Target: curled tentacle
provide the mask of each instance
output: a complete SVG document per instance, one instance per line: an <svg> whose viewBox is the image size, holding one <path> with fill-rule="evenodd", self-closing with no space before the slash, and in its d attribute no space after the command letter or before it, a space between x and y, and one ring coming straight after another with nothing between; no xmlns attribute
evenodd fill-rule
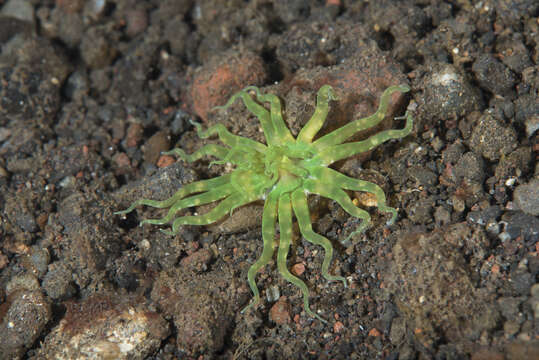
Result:
<svg viewBox="0 0 539 360"><path fill-rule="evenodd" d="M281 144L287 142L293 142L294 139L290 131L286 125L282 116L282 112L280 99L276 95L272 94L261 94L260 90L256 87L252 86L245 88L245 90L253 90L256 94L258 101L263 102L270 102L270 116L275 136L278 139L277 144Z"/></svg>
<svg viewBox="0 0 539 360"><path fill-rule="evenodd" d="M360 131L366 129L373 127L383 120L387 112L387 110L392 94L396 92L400 92L405 93L411 90L408 85L399 85L397 86L392 86L386 89L382 94L378 108L374 114L367 117L355 120L340 128L322 137L314 142L313 144L317 149L321 150L331 146L341 144Z"/></svg>
<svg viewBox="0 0 539 360"><path fill-rule="evenodd" d="M213 156L219 159L224 159L231 150L221 146L214 144L208 144L197 150L194 153L190 154L185 153L185 151L179 148L176 148L166 152L162 152L163 155L174 155L188 162L192 162L196 161L205 156Z"/></svg>
<svg viewBox="0 0 539 360"><path fill-rule="evenodd" d="M287 258L292 239L292 212L290 194L288 193L284 193L279 197L278 214L280 234L280 238L277 257L277 264L279 272L287 281L293 284L300 289L303 295L303 301L305 312L311 316L316 318L325 323L328 322L310 309L309 298L309 291L307 285L299 278L295 276L288 270L287 263Z"/></svg>
<svg viewBox="0 0 539 360"><path fill-rule="evenodd" d="M247 276L249 286L253 294L253 297L251 301L242 311L243 312L252 307L257 305L260 301L260 294L255 279L256 273L271 261L273 254L273 243L275 236L275 226L277 219L277 207L278 195L270 193L264 205L262 221L263 250L261 255L255 263L249 268Z"/></svg>
<svg viewBox="0 0 539 360"><path fill-rule="evenodd" d="M207 225L217 221L229 214L230 209L244 205L255 200L245 195L245 194L233 193L227 197L206 214L189 216L183 216L175 219L173 222L171 231L163 230L161 231L169 235L176 234L178 231L180 226L187 225Z"/></svg>
<svg viewBox="0 0 539 360"><path fill-rule="evenodd" d="M408 112L404 115L406 116L394 118L397 120L405 118L406 122L404 129L396 129L386 130L371 136L365 140L356 142L341 144L329 147L321 151L317 156L318 158L322 160L324 164L329 165L336 161L362 153L370 150L386 141L393 139L399 139L407 135L412 131L413 125L413 118Z"/></svg>
<svg viewBox="0 0 539 360"><path fill-rule="evenodd" d="M396 220L397 214L397 210L387 205L385 194L381 187L374 183L349 177L330 168L318 167L315 172L315 176L325 182L329 182L335 184L339 184L339 186L346 190L361 191L374 194L377 202L377 206L380 211L390 213L391 217L386 224L391 225Z"/></svg>
<svg viewBox="0 0 539 360"><path fill-rule="evenodd" d="M343 190L331 183L324 183L313 180L307 180L304 185L306 190L312 193L318 194L318 195L335 200L343 209L351 215L362 220L358 228L349 235L343 242L347 242L354 235L362 233L369 226L371 217L368 212L355 206L349 197Z"/></svg>
<svg viewBox="0 0 539 360"><path fill-rule="evenodd" d="M306 240L316 245L323 246L325 253L322 268L322 275L329 281L341 281L346 288L347 284L345 277L331 275L329 272L329 268L333 254L333 247L330 241L322 235L318 234L313 231L310 216L306 195L303 189L298 189L292 193L292 203L294 212L298 221L301 233Z"/></svg>
<svg viewBox="0 0 539 360"><path fill-rule="evenodd" d="M146 219L141 222L140 227L145 224L162 225L169 223L179 211L187 208L207 204L219 200L231 194L234 189L229 183L224 185L220 186L203 193L195 195L182 199L171 206L166 216L159 219Z"/></svg>
<svg viewBox="0 0 539 360"><path fill-rule="evenodd" d="M140 199L136 201L128 208L124 210L116 212L113 214L120 215L126 214L134 210L137 206L144 205L156 208L166 208L171 206L186 196L195 193L206 191L214 187L224 185L230 182L231 174L226 174L219 177L201 181L185 185L169 198L161 201L146 199Z"/></svg>
<svg viewBox="0 0 539 360"><path fill-rule="evenodd" d="M221 124L217 124L205 130L203 130L201 125L197 122L191 121L191 124L194 125L197 131L197 134L200 138L205 139L215 134L217 134L220 140L226 145L232 148L237 147L242 147L249 150L263 153L267 150L265 145L253 140L235 135L234 135L227 130L225 126Z"/></svg>
<svg viewBox="0 0 539 360"><path fill-rule="evenodd" d="M319 90L317 94L317 101L315 110L312 116L305 126L302 129L298 135L297 139L299 143L300 142L311 143L314 137L322 127L325 120L329 111L329 102L332 100L337 100L337 97L333 89L330 85L323 85Z"/></svg>
<svg viewBox="0 0 539 360"><path fill-rule="evenodd" d="M256 116L259 120L266 139L268 141L268 145L273 144L277 142L273 125L271 121L271 117L269 111L267 110L261 105L254 101L252 97L246 92L249 90L254 90L255 92L259 92L258 88L253 86L249 86L233 95L225 105L216 107L213 109L225 109L229 107L237 98L241 98L248 110Z"/></svg>

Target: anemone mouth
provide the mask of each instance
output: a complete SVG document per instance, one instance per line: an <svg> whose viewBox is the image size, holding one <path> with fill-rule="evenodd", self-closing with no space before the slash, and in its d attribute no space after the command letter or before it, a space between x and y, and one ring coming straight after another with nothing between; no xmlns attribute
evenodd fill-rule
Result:
<svg viewBox="0 0 539 360"><path fill-rule="evenodd" d="M292 177L296 177L304 179L310 178L310 170L304 166L306 160L310 160L313 156L313 152L303 146L299 147L293 146L270 146L264 158L265 169L265 173L272 176L277 179Z"/></svg>

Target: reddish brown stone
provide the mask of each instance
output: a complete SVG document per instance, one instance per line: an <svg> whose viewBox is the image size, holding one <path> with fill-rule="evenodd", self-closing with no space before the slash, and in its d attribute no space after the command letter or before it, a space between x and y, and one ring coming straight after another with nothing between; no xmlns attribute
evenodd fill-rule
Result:
<svg viewBox="0 0 539 360"><path fill-rule="evenodd" d="M270 319L278 325L282 325L290 322L291 319L290 314L290 306L287 301L286 297L282 296L272 307L270 310Z"/></svg>
<svg viewBox="0 0 539 360"><path fill-rule="evenodd" d="M208 114L214 106L224 105L233 93L249 85L261 85L266 76L262 59L253 53L247 51L242 53L232 52L218 59L213 59L209 64L198 69L194 76L193 83L190 90L193 111L206 121Z"/></svg>
<svg viewBox="0 0 539 360"><path fill-rule="evenodd" d="M335 322L333 327L334 333L340 333L344 328L344 324L340 321L336 321L338 322Z"/></svg>
<svg viewBox="0 0 539 360"><path fill-rule="evenodd" d="M171 156L167 155L164 155L160 156L157 162L157 166L160 168L167 167L175 163L175 159Z"/></svg>
<svg viewBox="0 0 539 360"><path fill-rule="evenodd" d="M129 167L130 165L130 160L128 156L124 153L122 152L115 155L114 154L113 160L116 164L117 166L121 168L124 167Z"/></svg>
<svg viewBox="0 0 539 360"><path fill-rule="evenodd" d="M142 125L137 123L132 123L129 127L127 131L127 146L129 147L133 147L137 146L140 141L141 141L143 133L143 129Z"/></svg>
<svg viewBox="0 0 539 360"><path fill-rule="evenodd" d="M211 261L213 257L212 252L207 249L201 249L186 257L181 260L181 265L193 271L198 273L206 271L208 266Z"/></svg>
<svg viewBox="0 0 539 360"><path fill-rule="evenodd" d="M295 275L299 276L303 274L305 271L305 265L302 263L298 263L292 266L292 271Z"/></svg>

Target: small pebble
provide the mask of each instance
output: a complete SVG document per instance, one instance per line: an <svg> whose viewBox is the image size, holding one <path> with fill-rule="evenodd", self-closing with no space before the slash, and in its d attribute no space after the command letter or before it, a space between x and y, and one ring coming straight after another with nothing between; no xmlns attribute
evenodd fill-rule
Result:
<svg viewBox="0 0 539 360"><path fill-rule="evenodd" d="M130 167L130 160L128 156L125 153L121 152L114 155L113 160L116 165L121 168L128 167Z"/></svg>
<svg viewBox="0 0 539 360"><path fill-rule="evenodd" d="M280 290L278 286L274 285L272 286L270 286L266 291L266 297L268 301L269 302L273 302L277 301L280 297Z"/></svg>
<svg viewBox="0 0 539 360"><path fill-rule="evenodd" d="M515 190L513 195L514 201L519 208L524 212L530 215L539 216L539 179L533 179L528 183L517 186Z"/></svg>
<svg viewBox="0 0 539 360"><path fill-rule="evenodd" d="M499 158L508 154L517 146L517 136L515 131L511 126L507 126L497 119L488 113L485 113L480 119L475 127L473 128L470 140L470 147L472 151L480 153L486 158L490 160L498 160Z"/></svg>
<svg viewBox="0 0 539 360"><path fill-rule="evenodd" d="M291 322L290 310L290 306L287 301L285 296L283 296L271 307L270 312L270 319L277 324L282 325Z"/></svg>
<svg viewBox="0 0 539 360"><path fill-rule="evenodd" d="M0 252L0 270L1 270L6 267L9 264L9 260L7 256Z"/></svg>
<svg viewBox="0 0 539 360"><path fill-rule="evenodd" d="M518 322L513 321L509 320L511 321L506 321L504 324L504 333L506 338L510 338L517 334L520 329L520 324L518 324Z"/></svg>
<svg viewBox="0 0 539 360"><path fill-rule="evenodd" d="M492 219L488 221L485 227L486 231L491 234L494 235L495 235L499 234L500 230L500 228L499 224L496 220Z"/></svg>
<svg viewBox="0 0 539 360"><path fill-rule="evenodd" d="M167 167L175 163L175 161L174 157L167 155L161 155L158 160L156 165L160 168Z"/></svg>
<svg viewBox="0 0 539 360"><path fill-rule="evenodd" d="M474 110L477 110L482 101L477 91L459 72L454 66L446 64L437 64L434 68L432 73L425 79L425 102L424 107L430 116L447 122L448 129L455 117L464 115Z"/></svg>
<svg viewBox="0 0 539 360"><path fill-rule="evenodd" d="M144 129L143 128L141 124L137 123L133 123L128 127L127 132L127 147L135 147L138 145L142 138Z"/></svg>
<svg viewBox="0 0 539 360"><path fill-rule="evenodd" d="M453 205L453 209L458 212L463 212L465 209L466 208L465 201L459 197L455 196L453 196L452 199Z"/></svg>
<svg viewBox="0 0 539 360"><path fill-rule="evenodd" d="M134 37L139 34L145 31L148 25L148 17L146 12L142 9L129 9L126 14L126 24L127 22L126 32L129 37Z"/></svg>
<svg viewBox="0 0 539 360"><path fill-rule="evenodd" d="M531 137L538 129L539 131L539 115L528 117L525 122L526 133L528 137Z"/></svg>
<svg viewBox="0 0 539 360"><path fill-rule="evenodd" d="M333 328L335 334L336 333L340 333L344 328L344 324L340 321L336 321Z"/></svg>
<svg viewBox="0 0 539 360"><path fill-rule="evenodd" d="M305 265L302 263L298 263L292 266L292 272L297 276L301 276L305 271Z"/></svg>
<svg viewBox="0 0 539 360"><path fill-rule="evenodd" d="M502 243L507 241L511 240L511 235L508 233L504 231L498 235L498 237Z"/></svg>
<svg viewBox="0 0 539 360"><path fill-rule="evenodd" d="M496 59L492 54L484 53L478 57L472 66L472 70L478 81L480 86L492 93L504 96L510 95L514 91L513 89L516 82L515 76L511 70L501 62Z"/></svg>
<svg viewBox="0 0 539 360"><path fill-rule="evenodd" d="M7 17L12 17L20 20L25 21L32 23L34 22L34 7L29 1L25 0L10 0L2 7L1 14Z"/></svg>
<svg viewBox="0 0 539 360"><path fill-rule="evenodd" d="M6 294L9 295L16 291L21 290L36 291L40 289L39 281L38 281L37 277L29 273L22 273L22 274L14 276L9 280L5 287Z"/></svg>
<svg viewBox="0 0 539 360"><path fill-rule="evenodd" d="M158 131L147 140L143 148L144 160L149 163L156 164L160 156L161 152L166 151L170 146L170 137L167 132L163 131Z"/></svg>
<svg viewBox="0 0 539 360"><path fill-rule="evenodd" d="M84 10L84 15L89 17L93 19L93 20L97 20L102 17L105 13L107 1L105 0L90 0L86 2Z"/></svg>

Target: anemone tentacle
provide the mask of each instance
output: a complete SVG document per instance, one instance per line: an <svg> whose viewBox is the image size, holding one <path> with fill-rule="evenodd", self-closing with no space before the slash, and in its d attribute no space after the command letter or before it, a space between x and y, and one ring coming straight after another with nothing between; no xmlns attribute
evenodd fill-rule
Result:
<svg viewBox="0 0 539 360"><path fill-rule="evenodd" d="M257 96L257 100L263 102L270 102L270 116L273 127L276 140L275 145L295 141L292 135L286 125L282 116L281 104L280 100L276 95L272 94L261 94L259 89L255 87L250 87L248 88L254 90Z"/></svg>
<svg viewBox="0 0 539 360"><path fill-rule="evenodd" d="M312 175L315 176L325 182L336 184L339 184L343 189L347 190L367 192L375 195L375 197L379 211L391 213L391 217L388 221L388 225L392 224L395 220L398 214L396 209L387 205L386 201L386 197L381 187L374 183L367 181L349 177L330 168L318 167Z"/></svg>
<svg viewBox="0 0 539 360"><path fill-rule="evenodd" d="M318 157L322 160L324 164L329 165L335 162L370 150L388 140L401 138L409 134L412 130L413 121L411 115L407 113L405 116L406 120L406 124L403 129L395 130L389 130L383 131L362 141L341 144L329 147L321 151ZM394 119L402 119L398 117Z"/></svg>
<svg viewBox="0 0 539 360"><path fill-rule="evenodd" d="M329 272L329 268L333 254L333 247L330 241L322 235L318 234L313 231L310 216L310 212L308 206L307 197L303 189L297 189L292 194L292 203L294 212L297 219L301 234L309 242L323 247L325 252L322 267L322 276L329 281L341 281L346 288L347 284L345 277L331 275Z"/></svg>
<svg viewBox="0 0 539 360"><path fill-rule="evenodd" d="M190 122L196 127L197 134L200 138L205 139L215 134L217 134L220 140L226 145L232 148L237 147L241 147L245 150L257 151L262 153L266 151L266 147L265 145L253 140L235 135L231 133L221 124L217 124L203 131L200 124L193 121Z"/></svg>
<svg viewBox="0 0 539 360"><path fill-rule="evenodd" d="M305 126L301 129L298 135L297 140L298 142L311 143L314 137L322 127L329 111L329 102L332 100L337 100L337 97L333 90L331 86L327 85L323 85L319 90L317 94L317 101L315 110L312 116Z"/></svg>
<svg viewBox="0 0 539 360"><path fill-rule="evenodd" d="M247 199L242 194L234 193L227 197L207 213L201 215L183 216L175 219L172 225L172 231L165 233L173 235L178 232L179 227L185 225L207 225L219 220L229 213L230 209L243 205L253 200Z"/></svg>
<svg viewBox="0 0 539 360"><path fill-rule="evenodd" d="M185 153L185 151L179 148L164 152L161 153L164 155L174 155L188 162L193 162L198 160L205 156L213 156L219 159L225 160L231 149L218 145L214 144L208 144L197 150L194 153L190 154Z"/></svg>
<svg viewBox="0 0 539 360"><path fill-rule="evenodd" d="M275 227L277 220L277 206L279 194L274 192L269 194L265 202L263 211L262 222L263 251L261 255L255 263L249 268L247 276L249 286L253 294L253 298L251 301L242 311L243 312L252 307L257 305L260 301L260 296L258 288L255 281L256 273L270 262L272 258L274 250L273 242L275 237Z"/></svg>
<svg viewBox="0 0 539 360"><path fill-rule="evenodd" d="M276 139L273 125L271 122L271 117L269 112L261 105L254 101L247 91L252 90L256 92L259 92L258 88L253 86L249 86L232 96L226 104L222 106L217 106L213 109L225 109L232 105L236 100L237 98L241 98L243 102L249 111L255 115L260 121L263 132L268 143L268 145L272 145L276 144Z"/></svg>
<svg viewBox="0 0 539 360"><path fill-rule="evenodd" d="M221 199L233 193L235 189L230 184L226 184L217 187L206 192L191 196L183 199L177 202L172 206L170 208L166 216L159 219L146 219L140 222L140 227L146 224L161 225L169 223L179 211L191 207L207 204Z"/></svg>
<svg viewBox="0 0 539 360"><path fill-rule="evenodd" d="M346 193L340 188L331 184L309 179L304 182L304 188L308 191L336 201L346 212L353 216L362 220L358 228L345 239L341 242L346 242L354 235L362 233L369 225L371 217L368 212L355 206Z"/></svg>
<svg viewBox="0 0 539 360"><path fill-rule="evenodd" d="M310 309L309 298L309 291L307 285L299 278L295 276L288 270L287 263L287 258L292 239L292 211L290 195L287 191L279 196L278 213L278 217L280 233L280 238L277 257L277 266L280 273L284 279L293 284L300 289L303 295L303 301L305 312L311 316L316 318L325 323L328 322L316 314Z"/></svg>
<svg viewBox="0 0 539 360"><path fill-rule="evenodd" d="M196 193L206 191L212 188L229 183L231 176L230 174L226 174L219 177L188 184L179 189L174 195L167 199L159 201L148 199L140 199L134 202L131 206L124 210L115 212L114 215L123 215L132 212L137 207L141 205L150 206L156 208L166 208L171 206L186 196Z"/></svg>
<svg viewBox="0 0 539 360"><path fill-rule="evenodd" d="M313 143L314 147L319 150L336 145L341 144L353 136L360 131L370 128L375 126L383 120L387 112L388 107L392 94L396 92L406 93L406 92L410 91L410 87L406 85L400 85L398 86L392 86L386 89L382 94L378 108L374 114L367 117L358 119L347 124L320 138Z"/></svg>

